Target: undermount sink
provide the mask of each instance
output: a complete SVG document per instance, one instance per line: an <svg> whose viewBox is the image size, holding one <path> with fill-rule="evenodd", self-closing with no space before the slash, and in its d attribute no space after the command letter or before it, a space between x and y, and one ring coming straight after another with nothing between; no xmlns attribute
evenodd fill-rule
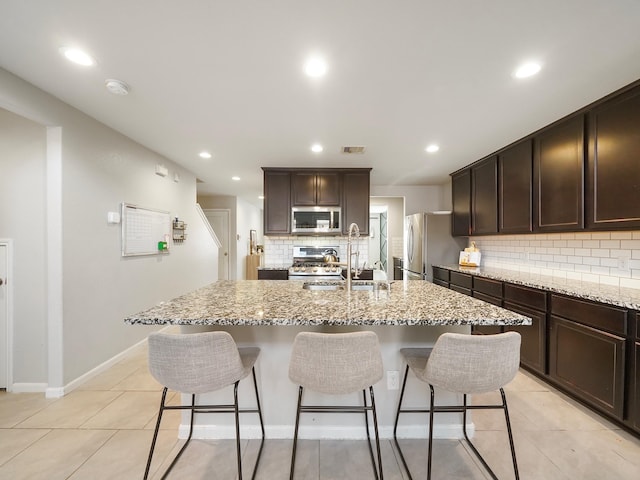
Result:
<svg viewBox="0 0 640 480"><path fill-rule="evenodd" d="M346 287L346 282L343 280L337 281L328 280L324 281L306 282L303 285L303 289L312 290L344 290ZM377 286L379 290L389 290L390 286L389 282L381 282L370 280L352 280L352 290L357 291L373 291L375 286Z"/></svg>
<svg viewBox="0 0 640 480"><path fill-rule="evenodd" d="M312 290L344 290L345 286L345 281L337 281L327 280L325 281L304 282L303 289Z"/></svg>

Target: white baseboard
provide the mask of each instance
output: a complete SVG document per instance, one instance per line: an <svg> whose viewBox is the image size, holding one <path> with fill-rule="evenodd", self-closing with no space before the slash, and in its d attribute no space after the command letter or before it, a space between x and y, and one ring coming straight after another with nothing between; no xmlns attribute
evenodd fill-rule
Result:
<svg viewBox="0 0 640 480"><path fill-rule="evenodd" d="M298 438L322 440L334 439L341 440L366 440L366 432L363 427L343 426L302 426L299 431ZM235 439L235 425L195 425L192 438L201 439ZM434 425L434 438L443 439L463 439L462 424L455 425ZM265 437L269 439L293 439L294 425L265 425ZM426 424L398 428L398 438L407 439L426 439L428 431ZM240 436L244 439L261 439L261 431L259 425L241 425ZM393 439L393 426L381 426L378 431L381 439ZM189 429L189 424L181 424L178 433L179 438L184 439L188 437ZM474 423L467 423L467 431L470 437L475 433ZM372 427L370 431L371 439L374 433Z"/></svg>
<svg viewBox="0 0 640 480"><path fill-rule="evenodd" d="M114 365L128 356L135 349L146 342L148 340L144 339L111 358L77 378L68 383L62 387L49 387L45 384L37 384L44 386L39 390L27 390L29 391L46 393L46 398L59 398L69 393L88 381L107 370ZM13 391L18 392L16 385L15 383ZM172 327L168 326L161 330L162 331Z"/></svg>
<svg viewBox="0 0 640 480"><path fill-rule="evenodd" d="M41 393L46 392L47 388L47 383L13 383L11 387L11 393Z"/></svg>

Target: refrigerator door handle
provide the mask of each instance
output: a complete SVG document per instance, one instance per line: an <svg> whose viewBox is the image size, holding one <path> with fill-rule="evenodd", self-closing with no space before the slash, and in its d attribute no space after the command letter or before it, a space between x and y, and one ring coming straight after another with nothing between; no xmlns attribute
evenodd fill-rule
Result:
<svg viewBox="0 0 640 480"><path fill-rule="evenodd" d="M413 257L414 239L414 233L413 224L409 223L408 229L407 242L407 248L408 262L410 266L413 261Z"/></svg>

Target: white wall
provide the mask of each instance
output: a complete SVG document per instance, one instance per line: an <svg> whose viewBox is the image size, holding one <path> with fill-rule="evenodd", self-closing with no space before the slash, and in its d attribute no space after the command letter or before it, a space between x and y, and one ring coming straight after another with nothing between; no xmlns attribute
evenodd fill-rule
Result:
<svg viewBox="0 0 640 480"><path fill-rule="evenodd" d="M450 196L450 186L445 185L427 186L378 186L372 185L370 195L374 197L378 196L383 197L405 197L405 215L409 215L415 213L449 209L450 207L450 200L447 206L445 197Z"/></svg>
<svg viewBox="0 0 640 480"><path fill-rule="evenodd" d="M17 368L13 378L17 382L47 382L49 388L61 388L146 337L152 329L124 325L123 317L213 281L217 278L217 249L196 211L196 178L191 173L5 71L0 70L0 107L49 127L61 127L61 201L59 205L46 204L48 219L61 210L62 245L59 251L48 249L49 259L39 262L40 268L28 273L30 283L36 284L36 292L30 290L31 301L36 305L44 301L37 287L51 271L45 272L44 261L58 260L62 266L57 278L49 278L49 286L62 285L60 298L49 298L48 305L58 302L62 305L61 339L47 338L48 348L62 351L59 367L50 360L45 373L33 361ZM173 245L169 255L123 258L120 254L120 226L106 223L107 211L118 211L121 201L169 211L188 223L188 239L181 245ZM43 197L42 171L25 163L19 173L29 179L22 182L22 189L34 198ZM25 358L41 358L43 349L39 336L15 337L14 351ZM36 233L44 229L45 206L42 200L40 213L32 216L34 225L30 226ZM18 224L13 220L1 234L12 239L18 234ZM14 266L15 276L27 275L29 265L15 260ZM155 175L154 168L160 162L171 171L165 179ZM15 313L14 324L20 325L31 320ZM38 326L46 331L52 320L52 311L48 309L46 324ZM20 196L11 193L8 204L16 203ZM180 182L173 182L173 172L180 173ZM43 153L40 164L47 162ZM63 372L51 371L61 367Z"/></svg>
<svg viewBox="0 0 640 480"><path fill-rule="evenodd" d="M43 126L0 108L0 238L12 238L14 242L14 278L8 280L13 283L14 344L13 381L28 384L45 383L47 376L47 352L45 244L45 170L46 130Z"/></svg>

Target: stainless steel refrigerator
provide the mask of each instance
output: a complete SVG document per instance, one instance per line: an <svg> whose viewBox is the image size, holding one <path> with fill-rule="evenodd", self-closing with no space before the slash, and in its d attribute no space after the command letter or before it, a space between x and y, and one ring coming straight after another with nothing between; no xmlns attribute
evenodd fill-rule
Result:
<svg viewBox="0 0 640 480"><path fill-rule="evenodd" d="M403 266L405 278L412 280L433 280L432 266L442 264L458 264L459 252L467 246L468 239L464 237L451 237L451 214L433 213L419 213L405 217L405 255Z"/></svg>

